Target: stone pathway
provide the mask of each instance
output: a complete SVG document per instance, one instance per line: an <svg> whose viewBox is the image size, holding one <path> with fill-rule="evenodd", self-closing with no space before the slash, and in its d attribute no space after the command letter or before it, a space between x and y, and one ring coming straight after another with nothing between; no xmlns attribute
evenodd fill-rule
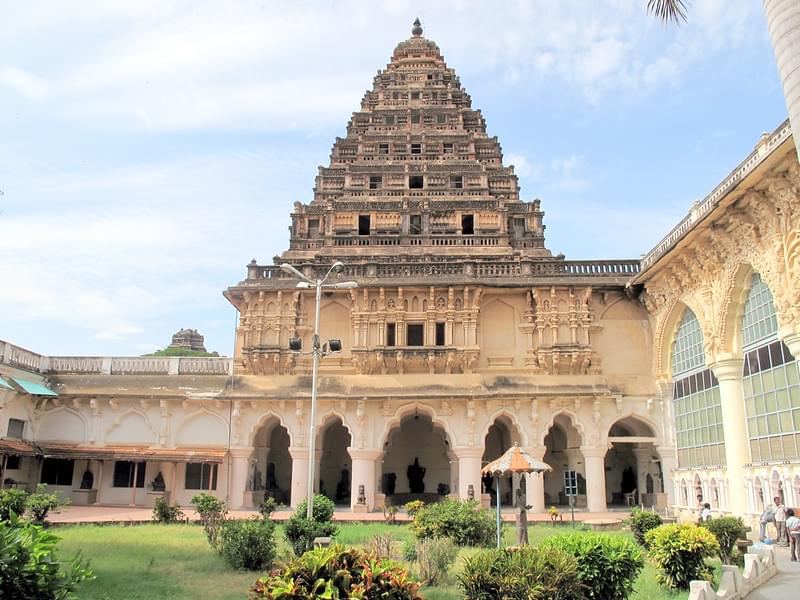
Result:
<svg viewBox="0 0 800 600"><path fill-rule="evenodd" d="M747 600L797 600L800 596L800 563L789 561L788 548L775 546L775 557L779 572L765 584L760 587L747 596Z"/></svg>

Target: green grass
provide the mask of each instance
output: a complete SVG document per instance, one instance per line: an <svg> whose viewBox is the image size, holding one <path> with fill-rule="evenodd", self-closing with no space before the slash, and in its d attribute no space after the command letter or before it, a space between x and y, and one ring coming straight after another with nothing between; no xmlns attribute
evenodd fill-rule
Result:
<svg viewBox="0 0 800 600"><path fill-rule="evenodd" d="M77 525L58 527L54 532L62 538L61 551L63 557L70 557L79 552L89 561L97 579L82 584L79 594L80 600L244 600L258 573L232 571L208 545L201 527L197 525L150 525L118 526ZM337 541L349 545L362 545L378 534L390 532L397 542L398 553L402 551L403 542L413 539L413 533L407 525L388 525L381 523L341 525ZM439 587L422 589L425 600L455 600L463 598L456 581L465 559L479 550L472 548L460 549L458 557L446 580ZM685 596L686 592L669 592L656 584L654 567L647 564L637 582L632 600L670 600ZM530 543L534 545L547 537L570 530L569 526L534 525L529 528ZM277 527L278 558L290 556L290 549L283 539L282 528ZM503 535L506 546L514 543L514 527L506 526ZM631 537L629 532L611 532L615 535Z"/></svg>

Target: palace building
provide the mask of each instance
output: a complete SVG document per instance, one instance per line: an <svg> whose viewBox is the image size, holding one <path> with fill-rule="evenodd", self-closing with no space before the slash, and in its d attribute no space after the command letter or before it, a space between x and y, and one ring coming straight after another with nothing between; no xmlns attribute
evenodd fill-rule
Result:
<svg viewBox="0 0 800 600"><path fill-rule="evenodd" d="M541 200L523 200L513 166L504 164L502 148L456 75L416 21L411 37L398 45L347 125L346 136L335 140L328 165L320 167L311 201L293 205L288 249L270 264L249 263L244 279L223 292L240 316L233 357L46 357L0 341L0 447L3 485L32 487L43 481L78 503L151 505L161 495L185 504L197 490L211 490L235 508L252 508L267 494L294 506L306 496L310 460L321 492L354 511L370 511L383 504L450 496L490 501L494 482L481 480L480 468L516 443L550 465L553 472L502 481L501 500L509 502L515 488L522 485L534 512L565 503L564 474L576 473L578 507L595 513L632 503L694 511L700 497L719 512L758 513L772 495L783 494L787 504L800 504L800 346L800 168L788 121L759 141L754 151L642 259L574 261L548 251ZM291 337L310 350L316 310L320 311L322 341L341 340L343 350L321 359L314 453L310 452L311 357L288 349ZM287 262L313 281L324 277L337 260L344 265L338 281L355 281L357 289L326 289L317 308L314 292L278 266Z"/></svg>

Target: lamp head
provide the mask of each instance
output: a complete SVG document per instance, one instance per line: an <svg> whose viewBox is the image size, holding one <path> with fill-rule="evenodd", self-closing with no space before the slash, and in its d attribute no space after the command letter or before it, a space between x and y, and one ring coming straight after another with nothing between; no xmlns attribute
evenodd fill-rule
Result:
<svg viewBox="0 0 800 600"><path fill-rule="evenodd" d="M292 351L300 351L302 347L302 339L298 337L293 337L289 339L289 349Z"/></svg>
<svg viewBox="0 0 800 600"><path fill-rule="evenodd" d="M296 284L296 288L301 289L308 289L312 287L310 283L306 281L301 281Z"/></svg>
<svg viewBox="0 0 800 600"><path fill-rule="evenodd" d="M353 281L348 281L344 282L338 282L331 286L335 289L354 289L358 287L357 283Z"/></svg>
<svg viewBox="0 0 800 600"><path fill-rule="evenodd" d="M280 266L281 271L285 272L298 278L304 281L308 281L308 278L304 275L297 269L289 263L282 263Z"/></svg>
<svg viewBox="0 0 800 600"><path fill-rule="evenodd" d="M339 274L343 272L344 268L344 264L340 261L335 261L331 268L331 271L337 274Z"/></svg>
<svg viewBox="0 0 800 600"><path fill-rule="evenodd" d="M330 339L328 343L329 352L342 352L342 344L341 340L335 339Z"/></svg>

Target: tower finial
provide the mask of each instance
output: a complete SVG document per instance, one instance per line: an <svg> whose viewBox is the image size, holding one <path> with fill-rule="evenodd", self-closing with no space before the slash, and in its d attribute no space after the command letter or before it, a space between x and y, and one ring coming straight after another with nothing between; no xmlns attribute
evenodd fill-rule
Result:
<svg viewBox="0 0 800 600"><path fill-rule="evenodd" d="M422 35L423 31L419 18L417 17L413 23L412 31L412 35L415 37L419 37Z"/></svg>

